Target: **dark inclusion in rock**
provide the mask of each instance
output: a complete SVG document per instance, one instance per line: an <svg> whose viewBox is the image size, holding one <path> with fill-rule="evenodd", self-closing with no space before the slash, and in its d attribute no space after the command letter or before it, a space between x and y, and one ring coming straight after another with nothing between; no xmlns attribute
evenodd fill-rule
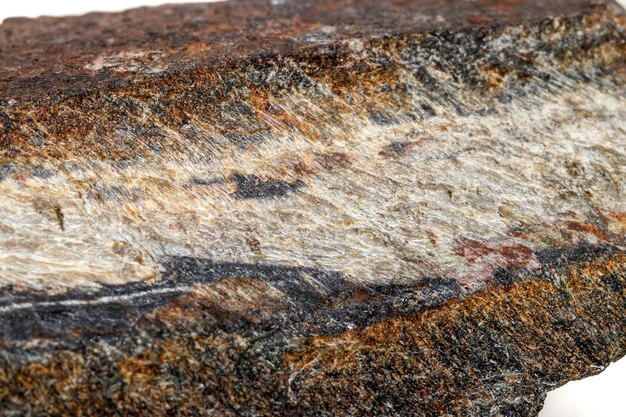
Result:
<svg viewBox="0 0 626 417"><path fill-rule="evenodd" d="M233 174L229 179L237 185L234 197L238 199L251 199L260 198L283 197L300 188L304 185L301 181L289 182L281 180L269 178L262 178L255 175Z"/></svg>

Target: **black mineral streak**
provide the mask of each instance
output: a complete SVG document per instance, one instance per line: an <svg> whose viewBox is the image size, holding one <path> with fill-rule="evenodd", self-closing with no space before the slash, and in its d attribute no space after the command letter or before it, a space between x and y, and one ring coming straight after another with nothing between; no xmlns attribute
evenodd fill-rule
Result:
<svg viewBox="0 0 626 417"><path fill-rule="evenodd" d="M0 328L0 340L27 340L33 337L56 337L67 338L69 330L112 336L133 327L144 314L177 299L195 285L216 283L228 279L246 277L263 281L287 296L290 305L284 317L276 317L298 327L297 323L313 325L320 334L335 334L353 326L360 327L373 324L394 315L410 314L423 308L436 306L463 294L456 280L433 277L422 277L419 284L368 286L347 281L340 272L297 266L232 262L220 262L204 258L177 256L167 259L163 264L164 272L161 280L152 284L142 282L119 285L104 285L97 291L74 289L59 295L47 295L42 292L17 290L11 286L0 289L0 316L3 324ZM559 268L566 259L580 261L620 251L614 247L582 244L571 248L548 249L537 253L545 270ZM501 268L495 270L492 277L493 282L505 288L524 278L524 271ZM612 288L617 285L607 278L607 286ZM236 323L221 323L228 328Z"/></svg>
<svg viewBox="0 0 626 417"><path fill-rule="evenodd" d="M232 174L229 178L237 186L234 196L237 199L256 199L280 197L284 197L300 188L304 185L301 181L291 182L268 178L262 178L255 175L245 174Z"/></svg>

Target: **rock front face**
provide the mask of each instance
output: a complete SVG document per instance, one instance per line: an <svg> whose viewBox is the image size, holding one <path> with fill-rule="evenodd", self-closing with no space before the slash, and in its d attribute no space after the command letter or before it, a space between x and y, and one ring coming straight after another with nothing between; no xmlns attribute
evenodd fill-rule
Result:
<svg viewBox="0 0 626 417"><path fill-rule="evenodd" d="M559 1L329 0L243 1L172 6L75 17L6 20L0 27L0 409L2 415L249 416L273 415L536 416L549 389L598 372L626 353L626 18L617 4L585 0Z"/></svg>

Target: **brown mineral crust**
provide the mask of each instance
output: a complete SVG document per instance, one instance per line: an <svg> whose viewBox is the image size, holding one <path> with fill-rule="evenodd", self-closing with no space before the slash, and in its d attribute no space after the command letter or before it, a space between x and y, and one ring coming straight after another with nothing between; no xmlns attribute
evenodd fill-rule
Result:
<svg viewBox="0 0 626 417"><path fill-rule="evenodd" d="M319 141L325 135L316 128L320 116L300 107L281 110L280 102L287 86L302 90L310 87L304 77L326 84L341 100L317 97L334 115L354 111L346 102L351 95L360 96L370 108L371 119L392 122L384 113L408 109L408 95L380 93L381 85L400 90L397 57L416 44L433 45L432 53L444 52L440 59L451 61L486 38L509 26L530 28L521 38L537 36L563 68L585 66L588 61L620 71L624 66L624 36L615 33L617 23L623 25L623 17L616 15L608 5L587 0L565 1L506 1L484 0L476 2L422 1L395 1L329 2L319 1L287 2L272 6L259 1L232 1L214 4L170 6L133 10L117 14L94 14L78 17L7 20L0 28L0 112L1 151L3 160L22 162L29 157L63 159L86 158L127 160L156 155L155 149L166 149L166 154L179 155L186 150L165 137L173 129L187 139L198 141L183 130L190 121L215 128L215 134L224 135L245 146L257 138L267 137L293 127ZM459 82L476 86L495 99L508 74L523 84L534 61L533 54L504 58L501 63L487 58L477 49L457 69ZM598 34L576 40L561 39L559 33L572 27L598 27ZM292 78L269 81L281 66L289 66ZM366 59L351 49L351 40L365 41ZM452 104L460 112L472 111L454 100ZM425 87L437 87L433 79L424 78ZM329 119L325 122L340 124L340 119ZM283 125L268 122L269 116Z"/></svg>
<svg viewBox="0 0 626 417"><path fill-rule="evenodd" d="M606 253L592 258L564 252L556 263L546 267L541 274L499 289L493 288L405 316L391 317L371 326L322 337L282 339L280 328L258 327L253 331L208 331L216 325L216 310L201 297L161 307L160 312L144 321L139 327L144 333L156 328L161 336L152 338L149 346L125 344L117 354L103 351L107 345L97 345L74 351L56 347L43 348L43 359L18 368L7 358L0 369L3 411L26 410L35 415L109 415L114 412L129 415L277 415L472 415L519 416L536 415L547 390L580 375L591 375L626 353L623 335L626 331L626 256L622 253ZM183 305L187 314L173 313Z"/></svg>
<svg viewBox="0 0 626 417"><path fill-rule="evenodd" d="M555 285L548 280L532 280L514 284L502 290L481 292L465 300L455 300L437 308L425 310L413 316L389 319L368 328L350 331L338 336L314 339L300 352L286 354L290 369L300 373L291 381L290 389L307 392L313 408L324 408L329 396L342 405L334 404L330 408L349 410L355 402L366 408L371 407L381 413L399 411L426 415L533 415L541 409L541 400L544 396L539 386L554 387L581 374L595 374L597 369L621 357L626 351L626 341L614 337L626 330L625 274L625 255L618 254L564 268L562 282ZM493 404L490 396L504 394L498 390L521 393L515 400ZM372 395L374 389L390 385L398 388L392 394ZM541 380L537 387L527 382ZM606 306L598 307L604 301Z"/></svg>
<svg viewBox="0 0 626 417"><path fill-rule="evenodd" d="M311 1L285 1L273 6L269 1L240 0L214 4L183 5L136 9L116 14L95 13L78 17L26 19L7 19L0 30L1 58L0 89L7 99L52 100L86 92L111 91L110 87L124 81L136 82L136 73L119 74L114 71L100 71L95 74L86 67L103 54L110 55L148 53L137 63L137 67L147 67L158 52L168 54L165 62L174 64L178 70L202 60L214 65L225 59L235 62L243 57L257 57L298 54L307 51L314 53L303 38L326 26L339 26L339 31L324 35L324 41L308 41L325 44L357 37L377 37L385 35L504 25L531 24L551 16L567 16L590 13L599 3L588 0L520 1L481 0L469 3L440 0L419 1Z"/></svg>

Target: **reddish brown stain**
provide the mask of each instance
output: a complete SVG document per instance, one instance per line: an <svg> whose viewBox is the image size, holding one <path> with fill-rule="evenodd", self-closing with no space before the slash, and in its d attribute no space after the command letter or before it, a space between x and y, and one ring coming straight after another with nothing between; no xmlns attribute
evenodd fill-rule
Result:
<svg viewBox="0 0 626 417"><path fill-rule="evenodd" d="M472 263L483 257L491 254L497 251L493 248L482 242L470 239L460 239L458 243L454 246L453 251L456 254L466 259L471 263Z"/></svg>
<svg viewBox="0 0 626 417"><path fill-rule="evenodd" d="M533 253L531 249L527 247L522 245L516 244L517 245L503 246L498 249L499 253L507 258L512 261L522 261L533 255Z"/></svg>
<svg viewBox="0 0 626 417"><path fill-rule="evenodd" d="M565 224L570 229L578 232L587 233L596 236L599 240L604 241L608 240L609 236L602 230L595 225L587 223L572 221L570 221Z"/></svg>

